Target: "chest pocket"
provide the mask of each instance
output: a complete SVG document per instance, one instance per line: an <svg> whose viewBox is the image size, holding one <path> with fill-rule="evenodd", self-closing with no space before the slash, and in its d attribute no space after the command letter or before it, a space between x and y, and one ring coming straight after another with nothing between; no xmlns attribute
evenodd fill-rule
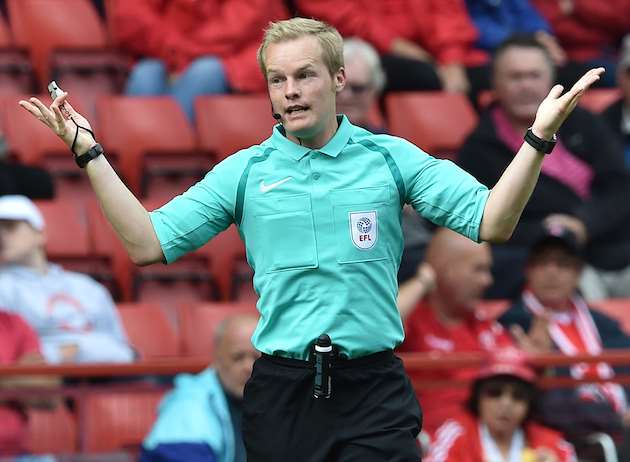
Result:
<svg viewBox="0 0 630 462"><path fill-rule="evenodd" d="M389 258L389 251L387 241L384 237L392 234L387 231L391 225L392 205L390 187L386 186L331 191L334 219L334 228L338 263L349 263L381 260Z"/></svg>
<svg viewBox="0 0 630 462"><path fill-rule="evenodd" d="M258 249L263 249L256 264L257 269L262 268L266 273L297 269L314 268L318 267L314 224L309 193L289 196L272 196L253 200L255 207L255 228L254 233L255 244Z"/></svg>

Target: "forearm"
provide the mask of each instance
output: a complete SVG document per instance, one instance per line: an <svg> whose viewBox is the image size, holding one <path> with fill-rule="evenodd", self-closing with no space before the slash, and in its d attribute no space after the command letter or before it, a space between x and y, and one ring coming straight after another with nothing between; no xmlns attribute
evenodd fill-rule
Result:
<svg viewBox="0 0 630 462"><path fill-rule="evenodd" d="M480 230L480 239L484 241L497 242L505 242L510 238L531 195L538 179L544 155L542 152L538 152L527 143L523 144L490 193L485 208Z"/></svg>
<svg viewBox="0 0 630 462"><path fill-rule="evenodd" d="M426 285L419 277L413 277L400 286L397 300L397 304L401 319L404 320L410 315L417 305L418 302L423 299L427 292Z"/></svg>
<svg viewBox="0 0 630 462"><path fill-rule="evenodd" d="M132 261L137 264L142 265L163 261L163 254L148 213L144 207L129 190L116 173L104 156L100 156L88 163L86 169L89 179L103 211L128 253Z"/></svg>

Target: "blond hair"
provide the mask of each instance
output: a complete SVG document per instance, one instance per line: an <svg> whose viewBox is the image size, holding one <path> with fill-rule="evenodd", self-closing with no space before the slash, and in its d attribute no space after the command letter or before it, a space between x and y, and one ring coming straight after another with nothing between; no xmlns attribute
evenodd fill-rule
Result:
<svg viewBox="0 0 630 462"><path fill-rule="evenodd" d="M257 57L258 63L263 74L266 78L266 71L265 54L267 47L271 44L287 41L310 35L316 37L322 48L324 62L331 75L337 72L344 65L343 54L343 39L337 30L333 27L321 21L312 19L296 17L290 19L270 23L264 34L262 42L257 53Z"/></svg>

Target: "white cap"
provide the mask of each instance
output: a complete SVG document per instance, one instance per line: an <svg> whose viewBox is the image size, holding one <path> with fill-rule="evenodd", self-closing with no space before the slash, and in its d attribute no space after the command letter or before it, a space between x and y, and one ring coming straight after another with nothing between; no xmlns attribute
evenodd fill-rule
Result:
<svg viewBox="0 0 630 462"><path fill-rule="evenodd" d="M44 220L42 214L33 202L25 196L17 195L7 195L5 196L0 196L0 220L4 220L27 221L35 230L42 231L44 228Z"/></svg>

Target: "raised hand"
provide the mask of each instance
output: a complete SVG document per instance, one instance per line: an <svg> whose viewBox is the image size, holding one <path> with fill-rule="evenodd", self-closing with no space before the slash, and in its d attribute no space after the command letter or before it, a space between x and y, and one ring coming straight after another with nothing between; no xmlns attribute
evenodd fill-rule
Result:
<svg viewBox="0 0 630 462"><path fill-rule="evenodd" d="M562 94L563 89L562 85L556 85L552 88L547 96L541 103L538 108L536 116L532 129L535 135L544 139L550 140L560 127L564 121L576 106L581 96L590 86L596 82L605 71L603 67L591 69L587 72L574 84L572 88L563 95Z"/></svg>
<svg viewBox="0 0 630 462"><path fill-rule="evenodd" d="M20 100L18 104L51 129L61 138L66 145L70 148L74 145L74 154L79 155L84 154L96 143L91 133L87 129L91 130L91 126L87 119L77 112L74 109L67 100L68 93L65 92L54 100L50 107L45 106L39 99L33 97L28 100L30 101Z"/></svg>

